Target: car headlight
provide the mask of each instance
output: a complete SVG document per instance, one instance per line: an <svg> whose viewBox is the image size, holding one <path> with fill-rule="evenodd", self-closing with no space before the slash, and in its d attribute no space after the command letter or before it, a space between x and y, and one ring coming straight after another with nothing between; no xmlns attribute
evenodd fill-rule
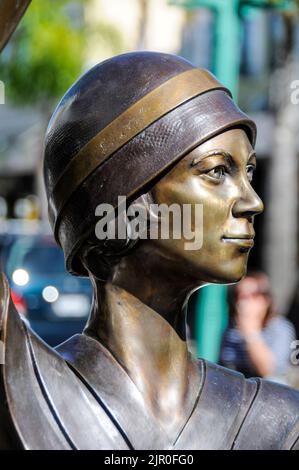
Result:
<svg viewBox="0 0 299 470"><path fill-rule="evenodd" d="M24 269L17 269L13 272L12 277L12 279L15 284L19 286L23 286L27 285L30 279L29 273Z"/></svg>
<svg viewBox="0 0 299 470"><path fill-rule="evenodd" d="M47 286L43 289L42 294L43 299L47 302L51 303L56 302L59 296L59 292L57 288L53 286L49 285L50 286Z"/></svg>

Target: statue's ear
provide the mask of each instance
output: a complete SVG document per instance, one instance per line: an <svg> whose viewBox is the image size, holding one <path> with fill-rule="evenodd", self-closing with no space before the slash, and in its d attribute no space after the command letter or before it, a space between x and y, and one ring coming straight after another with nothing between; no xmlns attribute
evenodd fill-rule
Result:
<svg viewBox="0 0 299 470"><path fill-rule="evenodd" d="M80 252L80 260L82 264L88 273L90 278L93 277L103 281L107 281L109 277L111 266L109 262L103 254L103 253L97 245L91 246L86 245L82 248Z"/></svg>

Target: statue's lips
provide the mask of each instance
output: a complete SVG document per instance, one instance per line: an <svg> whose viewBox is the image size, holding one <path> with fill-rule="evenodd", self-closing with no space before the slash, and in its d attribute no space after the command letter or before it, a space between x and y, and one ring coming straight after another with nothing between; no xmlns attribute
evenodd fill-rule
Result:
<svg viewBox="0 0 299 470"><path fill-rule="evenodd" d="M235 234L237 235L233 235L223 236L222 239L225 243L230 243L246 248L250 248L254 246L254 235L252 234Z"/></svg>

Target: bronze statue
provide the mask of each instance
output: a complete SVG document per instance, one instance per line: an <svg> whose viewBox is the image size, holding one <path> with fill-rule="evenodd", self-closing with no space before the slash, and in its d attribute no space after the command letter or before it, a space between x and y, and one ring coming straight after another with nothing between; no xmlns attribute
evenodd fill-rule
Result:
<svg viewBox="0 0 299 470"><path fill-rule="evenodd" d="M3 448L50 449L298 449L299 423L299 393L293 389L260 379L246 379L240 374L192 356L188 350L185 325L185 304L192 291L209 283L235 283L244 276L249 252L254 239L253 218L264 206L250 184L256 161L254 150L256 131L254 123L235 106L228 91L207 71L197 69L184 59L161 53L137 52L114 57L96 66L80 78L64 96L54 112L46 135L44 172L49 204L49 213L56 239L64 251L67 269L75 275L90 277L94 290L93 307L84 332L73 337L53 350L32 332L14 308L10 299L7 282L3 277L1 289L2 335L5 362L1 370L0 442ZM126 218L126 237L99 240L94 230L98 221L96 209L101 203L117 209L118 220L122 217L118 202L118 196L126 196L128 205L135 201L150 215L151 204L190 205L194 213L197 203L203 206L203 224L193 224L192 229L204 233L201 249L187 250L184 238L133 238L129 236L131 219Z"/></svg>

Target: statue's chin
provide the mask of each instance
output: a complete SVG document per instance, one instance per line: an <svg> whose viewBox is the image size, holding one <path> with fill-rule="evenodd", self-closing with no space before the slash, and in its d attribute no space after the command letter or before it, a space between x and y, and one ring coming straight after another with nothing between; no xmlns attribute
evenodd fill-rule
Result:
<svg viewBox="0 0 299 470"><path fill-rule="evenodd" d="M231 284L239 282L246 274L247 270L247 260L242 262L237 262L224 263L226 264L221 265L220 261L217 269L212 269L208 272L206 271L205 275L201 277L202 281L207 283L222 284Z"/></svg>
<svg viewBox="0 0 299 470"><path fill-rule="evenodd" d="M247 263L241 267L237 270L229 272L226 272L225 274L222 278L220 282L220 283L227 284L231 284L239 282L246 274L247 270Z"/></svg>

